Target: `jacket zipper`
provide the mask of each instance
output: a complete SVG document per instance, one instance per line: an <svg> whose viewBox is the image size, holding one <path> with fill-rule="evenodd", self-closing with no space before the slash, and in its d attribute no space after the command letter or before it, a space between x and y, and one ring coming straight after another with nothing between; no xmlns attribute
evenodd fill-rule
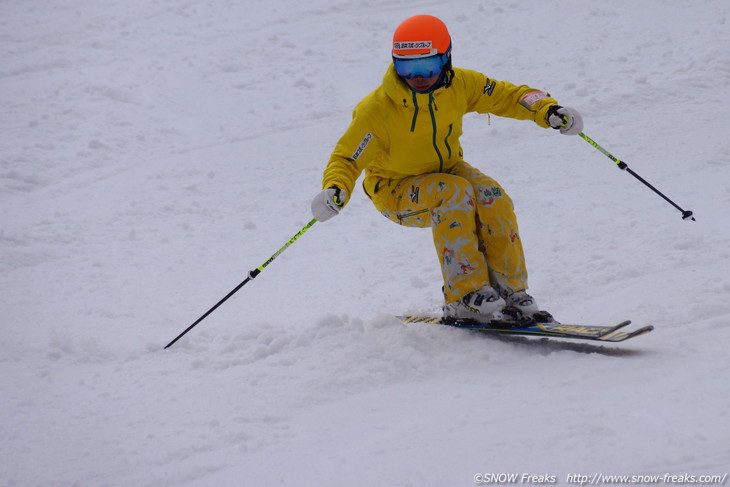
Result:
<svg viewBox="0 0 730 487"><path fill-rule="evenodd" d="M445 144L446 147L448 151L448 155L449 159L451 158L452 154L452 150L449 144L448 140L453 130L453 124L451 124L450 123L448 132L444 140Z"/></svg>
<svg viewBox="0 0 730 487"><path fill-rule="evenodd" d="M419 110L419 109L416 92L412 90L412 95L414 106L414 114L412 120L411 128L411 132L415 132L416 123Z"/></svg>
<svg viewBox="0 0 730 487"><path fill-rule="evenodd" d="M437 134L437 126L435 116L435 111L438 110L432 93L429 93L429 111L432 123L432 144L439 159L439 172L443 172L444 160L442 153L438 147ZM416 90L412 90L412 98L414 106L414 112L411 125L411 132L415 131L419 108ZM448 133L444 139L444 143L448 151L448 157L451 158L452 152L448 139L452 133L453 129L453 124L450 124Z"/></svg>
<svg viewBox="0 0 730 487"><path fill-rule="evenodd" d="M435 150L438 156L440 165L439 168L439 172L443 172L444 160L441 152L437 144L437 128L434 109L435 103L433 93L429 93L429 110L431 118L432 124L432 143ZM448 149L448 142L447 144L446 144ZM450 153L450 147L449 150Z"/></svg>

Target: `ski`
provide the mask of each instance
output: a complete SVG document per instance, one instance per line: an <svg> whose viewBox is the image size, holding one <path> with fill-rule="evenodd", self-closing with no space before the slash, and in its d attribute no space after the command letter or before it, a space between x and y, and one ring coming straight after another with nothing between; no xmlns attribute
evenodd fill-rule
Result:
<svg viewBox="0 0 730 487"><path fill-rule="evenodd" d="M535 322L522 324L517 324L509 322L497 322L483 323L466 319L452 319L437 317L406 315L396 316L407 324L414 323L449 326L480 332L489 333L519 335L587 340L593 340L605 342L621 342L650 332L655 328L651 326L646 326L633 331L624 331L623 329L632 323L628 320L613 326L587 326L572 324Z"/></svg>

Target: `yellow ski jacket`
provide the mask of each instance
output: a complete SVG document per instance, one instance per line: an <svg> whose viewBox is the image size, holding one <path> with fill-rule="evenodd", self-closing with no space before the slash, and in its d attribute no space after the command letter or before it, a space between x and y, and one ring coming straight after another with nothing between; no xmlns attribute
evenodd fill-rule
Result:
<svg viewBox="0 0 730 487"><path fill-rule="evenodd" d="M517 86L508 82L493 80L476 71L455 68L448 83L429 93L416 93L399 77L391 64L380 86L362 100L355 108L351 124L336 145L323 176L323 188L337 186L352 194L356 181L364 169L366 175L362 185L378 209L382 212L377 193L394 181L411 176L437 172L450 172L463 155L459 139L462 134L462 118L468 112L488 113L523 120L531 120L545 128L549 127L546 118L549 107L558 103L547 94L525 85Z"/></svg>

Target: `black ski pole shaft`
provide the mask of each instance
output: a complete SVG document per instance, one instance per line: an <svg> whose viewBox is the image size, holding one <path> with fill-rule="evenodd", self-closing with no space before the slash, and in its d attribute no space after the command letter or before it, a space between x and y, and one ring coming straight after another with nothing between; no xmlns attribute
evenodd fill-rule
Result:
<svg viewBox="0 0 730 487"><path fill-rule="evenodd" d="M164 348L166 349L170 347L191 330L237 292L246 284L257 276L261 272L283 252L318 221L313 219L306 225L275 253L261 265L254 270L250 271L246 279L239 284L223 298L169 343Z"/></svg>
<svg viewBox="0 0 730 487"><path fill-rule="evenodd" d="M682 208L647 181L635 172L623 161L618 159L605 149L585 134L582 132L578 134L591 145L609 158L617 164L620 170L624 170L648 187L682 213L683 220L689 220L696 221L693 216L693 212Z"/></svg>

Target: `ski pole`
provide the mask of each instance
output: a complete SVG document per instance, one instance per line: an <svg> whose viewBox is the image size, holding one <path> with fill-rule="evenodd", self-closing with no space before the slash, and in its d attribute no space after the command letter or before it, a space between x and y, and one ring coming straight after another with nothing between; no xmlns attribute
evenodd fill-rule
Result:
<svg viewBox="0 0 730 487"><path fill-rule="evenodd" d="M689 220L696 221L693 216L693 212L688 210L683 209L643 178L631 169L628 166L625 162L621 161L581 131L578 135L588 142L590 144L617 164L620 169L626 171L647 186L682 213L683 220Z"/></svg>
<svg viewBox="0 0 730 487"><path fill-rule="evenodd" d="M261 272L283 252L317 222L317 219L313 219L307 224L275 253L261 265L255 269L249 272L247 278L238 285L222 299L206 312L168 344L163 349L169 348L193 328L208 316L246 284L257 276Z"/></svg>

